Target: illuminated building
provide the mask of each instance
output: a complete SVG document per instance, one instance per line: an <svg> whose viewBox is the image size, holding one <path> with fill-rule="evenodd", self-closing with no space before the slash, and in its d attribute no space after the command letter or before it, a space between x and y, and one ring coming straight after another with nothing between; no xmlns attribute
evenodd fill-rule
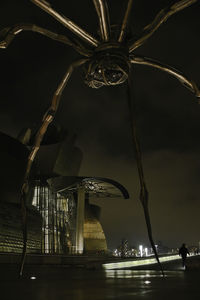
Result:
<svg viewBox="0 0 200 300"><path fill-rule="evenodd" d="M84 252L91 252L106 251L107 249L106 239L101 225L99 220L100 214L100 208L96 205L91 205L89 201L93 199L110 198L127 198L129 197L128 193L124 187L115 181L107 178L91 177L87 177L67 176L65 177L55 177L48 180L50 188L58 193L61 193L66 199L69 195L73 195L77 206L76 215L76 223L74 251L78 254L82 254Z"/></svg>
<svg viewBox="0 0 200 300"><path fill-rule="evenodd" d="M1 186L0 191L0 252L14 252L21 253L23 245L22 239L20 195L20 186L21 186L25 169L28 152L27 148L17 140L5 134L0 133L1 146L0 151L0 163L1 167L0 178L0 182ZM28 232L27 249L29 253L35 253L40 251L41 245L41 234L42 218L38 211L31 205L31 197L28 197L27 201L27 205L28 225L27 223Z"/></svg>
<svg viewBox="0 0 200 300"><path fill-rule="evenodd" d="M100 207L90 204L90 199L117 197L128 198L128 193L120 184L110 179L90 177L77 177L82 159L82 152L74 145L76 136L67 134L67 132L54 126L51 126L41 145L30 178L29 192L27 196L28 230L27 253L33 253L56 254L80 254L93 252L98 253L107 250L106 238L99 220L100 214ZM1 157L3 168L3 174L1 182L1 200L0 204L1 208L0 219L0 252L21 252L23 245L22 238L20 204L20 188L22 183L26 165L26 161L34 136L29 128L21 132L19 136L19 141L3 134L1 139L5 149L1 147Z"/></svg>
<svg viewBox="0 0 200 300"><path fill-rule="evenodd" d="M73 253L73 246L75 243L75 229L76 205L73 197L69 195L67 198L58 193L52 192L48 185L46 181L37 180L35 181L33 201L32 203L40 213L42 217L42 230L41 251L42 253L57 254Z"/></svg>

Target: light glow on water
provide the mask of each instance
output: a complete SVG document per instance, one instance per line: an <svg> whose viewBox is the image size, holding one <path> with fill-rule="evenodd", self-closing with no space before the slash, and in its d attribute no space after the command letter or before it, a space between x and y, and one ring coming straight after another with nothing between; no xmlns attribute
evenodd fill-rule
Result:
<svg viewBox="0 0 200 300"><path fill-rule="evenodd" d="M160 278L163 278L163 276L161 272L160 271L152 270L124 270L120 269L122 270L105 270L105 275L107 279L131 279L142 280L145 285L148 285L152 283L152 280ZM167 271L166 269L165 274L165 278L174 277L182 277L184 276L184 272L180 271Z"/></svg>
<svg viewBox="0 0 200 300"><path fill-rule="evenodd" d="M133 278L138 279L136 278L143 279L146 281L149 281L150 277L152 278L156 277L154 278L162 277L162 275L161 273L157 271L153 271L129 270L105 270L106 276L108 278Z"/></svg>

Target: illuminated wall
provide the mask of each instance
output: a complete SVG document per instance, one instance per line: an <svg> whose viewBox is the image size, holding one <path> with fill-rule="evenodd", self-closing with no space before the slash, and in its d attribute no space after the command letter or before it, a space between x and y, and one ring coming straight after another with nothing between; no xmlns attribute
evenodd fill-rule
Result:
<svg viewBox="0 0 200 300"><path fill-rule="evenodd" d="M103 252L107 251L107 245L105 235L102 227L99 220L100 211L100 207L96 205L92 205L88 203L86 203L84 229L84 248L85 252L93 252L98 253L103 251Z"/></svg>
<svg viewBox="0 0 200 300"><path fill-rule="evenodd" d="M76 207L75 202L72 195L66 198L59 194L60 193L55 193L50 190L47 184L37 181L34 190L33 202L32 203L37 209L40 213L42 217L42 253L56 253L60 254L69 253L73 253L75 245L75 225Z"/></svg>
<svg viewBox="0 0 200 300"><path fill-rule="evenodd" d="M4 252L21 253L23 246L22 224L21 215L21 206L13 203L2 203L0 206L0 252ZM28 231L27 244L27 253L37 253L41 251L41 237L42 219L38 212L33 208L27 208L27 227Z"/></svg>
<svg viewBox="0 0 200 300"><path fill-rule="evenodd" d="M27 162L27 157L29 153L27 147L15 139L5 134L0 132L0 139L1 143L0 152L0 163L1 167L0 178L0 252L6 252L21 253L23 246L22 221L20 199L21 194L20 189L23 182L24 174ZM42 218L35 208L31 206L28 196L27 201L28 210L27 208L28 225L27 223L28 230L27 253L33 253L40 252L41 246L41 234Z"/></svg>

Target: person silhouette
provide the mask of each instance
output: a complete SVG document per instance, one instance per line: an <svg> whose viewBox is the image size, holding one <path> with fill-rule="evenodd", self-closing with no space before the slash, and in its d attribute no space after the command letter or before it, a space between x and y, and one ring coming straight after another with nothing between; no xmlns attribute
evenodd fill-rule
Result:
<svg viewBox="0 0 200 300"><path fill-rule="evenodd" d="M182 258L182 265L185 269L185 264L187 256L187 255L191 255L190 254L187 248L186 249L186 245L183 243L179 250L179 254Z"/></svg>

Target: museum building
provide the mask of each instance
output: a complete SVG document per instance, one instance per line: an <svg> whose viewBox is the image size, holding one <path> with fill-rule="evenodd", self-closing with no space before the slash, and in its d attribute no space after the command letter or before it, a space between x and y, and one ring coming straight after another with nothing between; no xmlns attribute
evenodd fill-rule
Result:
<svg viewBox="0 0 200 300"><path fill-rule="evenodd" d="M75 145L76 139L75 135L69 133L55 125L51 125L47 133L44 138L34 164L32 168L26 202L27 206L27 253L52 254L67 254L74 255L86 253L103 253L107 251L107 247L106 238L100 222L100 207L90 203L91 200L104 198L129 198L127 190L116 181L106 178L101 178L93 176L78 176L82 158L82 151ZM23 246L23 238L21 216L20 191L26 166L27 158L35 135L32 129L23 129L16 140L4 133L0 133L1 142L2 146L0 150L1 154L0 158L2 169L1 175L0 204L0 253L21 253Z"/></svg>

